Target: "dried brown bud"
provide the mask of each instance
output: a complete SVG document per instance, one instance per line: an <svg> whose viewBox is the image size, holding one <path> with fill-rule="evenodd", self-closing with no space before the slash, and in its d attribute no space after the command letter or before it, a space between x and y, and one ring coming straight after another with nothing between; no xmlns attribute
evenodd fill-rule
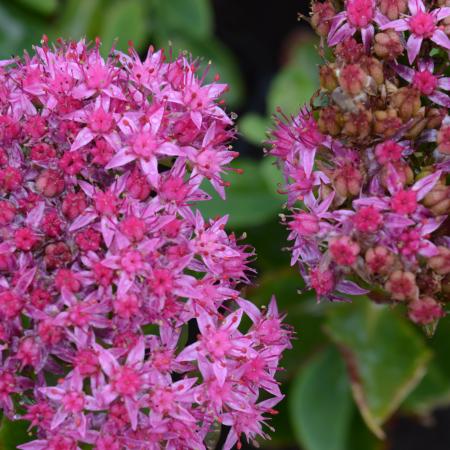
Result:
<svg viewBox="0 0 450 450"><path fill-rule="evenodd" d="M382 111L375 111L374 116L374 129L375 133L385 138L389 138L393 136L397 133L399 129L402 125L401 119L399 118L395 109L389 108L388 110Z"/></svg>
<svg viewBox="0 0 450 450"><path fill-rule="evenodd" d="M318 124L319 129L323 134L327 134L332 136L336 136L341 132L342 126L342 117L340 113L339 109L333 106L328 106L320 110Z"/></svg>
<svg viewBox="0 0 450 450"><path fill-rule="evenodd" d="M330 23L331 19L336 15L336 11L332 3L328 1L322 2L317 1L312 4L311 15L311 25L318 35L322 37L326 37L330 29Z"/></svg>
<svg viewBox="0 0 450 450"><path fill-rule="evenodd" d="M407 8L407 0L379 0L379 7L382 14L386 16L391 20L394 20L399 18L401 14L405 13Z"/></svg>
<svg viewBox="0 0 450 450"><path fill-rule="evenodd" d="M423 204L427 207L436 215L442 215L450 213L450 186L446 186L444 181L436 184L431 191L427 194L423 200Z"/></svg>
<svg viewBox="0 0 450 450"><path fill-rule="evenodd" d="M399 89L392 97L392 105L398 112L399 117L405 122L414 117L419 111L421 107L421 103L420 92L413 87L408 86Z"/></svg>
<svg viewBox="0 0 450 450"><path fill-rule="evenodd" d="M327 65L320 66L320 85L322 89L330 92L337 88L338 84L338 81L335 73L335 69L331 66Z"/></svg>
<svg viewBox="0 0 450 450"><path fill-rule="evenodd" d="M377 59L373 57L369 57L364 59L364 67L366 71L373 79L378 86L384 83L384 76L383 63Z"/></svg>
<svg viewBox="0 0 450 450"><path fill-rule="evenodd" d="M374 51L377 56L383 59L389 60L393 60L400 56L404 51L404 47L397 32L393 30L386 30L386 31L375 34L374 45Z"/></svg>
<svg viewBox="0 0 450 450"><path fill-rule="evenodd" d="M361 110L357 112L351 112L344 114L344 125L342 131L343 134L349 137L357 138L357 140L363 140L369 136L371 132L372 126L372 115L371 111L367 110Z"/></svg>
<svg viewBox="0 0 450 450"><path fill-rule="evenodd" d="M339 76L339 83L344 92L354 96L362 92L366 84L367 79L367 75L358 64L350 64L341 69Z"/></svg>

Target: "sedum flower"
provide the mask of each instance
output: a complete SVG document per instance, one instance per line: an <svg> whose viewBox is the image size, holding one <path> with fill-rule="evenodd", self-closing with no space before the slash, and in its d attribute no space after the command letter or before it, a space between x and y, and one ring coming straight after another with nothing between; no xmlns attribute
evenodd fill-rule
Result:
<svg viewBox="0 0 450 450"><path fill-rule="evenodd" d="M450 142L449 95L449 73L443 61L450 46L450 42L441 25L450 13L450 9L441 2L433 9L426 8L422 0L379 0L347 0L338 11L330 7L330 2L313 2L312 25L331 49L331 55L319 69L321 85L310 107L302 107L292 118L278 113L270 144L284 176L283 192L287 195L288 214L282 214L282 222L288 227L292 253L291 264L296 264L308 287L315 290L318 299L347 300L348 296L366 294L376 302L403 303L412 322L428 326L444 315L444 306L448 299L449 200ZM330 25L319 24L319 16Z"/></svg>
<svg viewBox="0 0 450 450"><path fill-rule="evenodd" d="M275 376L283 351L290 347L291 331L283 324L274 302L263 312L239 295L242 285L250 282L252 250L226 231L227 217L206 221L196 208L197 202L210 200L202 186L209 182L223 198L227 185L222 177L237 154L227 146L236 133L219 97L227 87L216 80L207 83L196 62L182 56L168 61L163 52L151 48L143 62L132 47L127 54L114 51L105 59L100 56L100 42L62 42L50 48L45 37L31 56L0 62L1 91L0 119L0 409L12 420L26 419L38 438L19 447L25 450L74 450L87 447L99 450L148 449L204 449L207 435L222 423L230 426L229 444L266 435L262 428L283 396Z"/></svg>

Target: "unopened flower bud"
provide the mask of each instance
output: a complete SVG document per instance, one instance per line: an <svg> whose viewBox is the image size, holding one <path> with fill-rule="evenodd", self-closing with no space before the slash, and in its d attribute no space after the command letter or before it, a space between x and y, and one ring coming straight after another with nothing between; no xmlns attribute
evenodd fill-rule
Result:
<svg viewBox="0 0 450 450"><path fill-rule="evenodd" d="M392 106L398 110L399 117L405 122L412 118L419 112L421 105L420 92L416 89L412 87L403 87L398 90L392 97Z"/></svg>
<svg viewBox="0 0 450 450"><path fill-rule="evenodd" d="M65 186L64 179L61 174L57 171L52 169L48 169L43 171L39 176L36 181L36 190L46 197L53 197L57 196L63 192Z"/></svg>
<svg viewBox="0 0 450 450"><path fill-rule="evenodd" d="M441 275L445 275L450 273L450 249L443 246L438 247L439 254L428 259L428 264L436 273Z"/></svg>
<svg viewBox="0 0 450 450"><path fill-rule="evenodd" d="M344 115L344 126L342 130L342 133L347 136L355 139L361 141L368 137L371 131L372 127L372 114L370 110L361 110L357 112L349 112Z"/></svg>
<svg viewBox="0 0 450 450"><path fill-rule="evenodd" d="M436 184L433 188L424 198L422 202L425 206L429 208L434 214L438 216L450 213L450 187L441 182Z"/></svg>
<svg viewBox="0 0 450 450"><path fill-rule="evenodd" d="M382 110L374 112L374 129L375 133L381 136L386 139L390 138L396 134L402 125L402 120L399 118L396 110L392 108L383 111Z"/></svg>
<svg viewBox="0 0 450 450"><path fill-rule="evenodd" d="M50 244L46 246L45 250L44 261L48 269L52 269L61 267L69 263L72 259L72 255L70 249L66 244L62 242L57 242L59 243Z"/></svg>
<svg viewBox="0 0 450 450"><path fill-rule="evenodd" d="M447 124L442 126L438 133L437 137L437 141L438 147L439 152L445 155L450 155L450 125L448 124Z"/></svg>
<svg viewBox="0 0 450 450"><path fill-rule="evenodd" d="M434 299L432 297L426 296L419 299L415 299L408 304L408 313L411 320L417 324L426 325L434 322L445 315L445 313L441 305Z"/></svg>
<svg viewBox="0 0 450 450"><path fill-rule="evenodd" d="M407 0L379 0L379 4L380 12L391 20L391 21L399 18L402 14L406 12L407 6Z"/></svg>
<svg viewBox="0 0 450 450"><path fill-rule="evenodd" d="M357 63L365 54L364 47L362 44L357 42L353 37L349 37L336 46L336 55L346 63L351 64Z"/></svg>
<svg viewBox="0 0 450 450"><path fill-rule="evenodd" d="M339 83L342 89L347 93L354 96L360 93L364 88L367 79L367 75L358 64L349 64L344 67L340 72L339 77Z"/></svg>
<svg viewBox="0 0 450 450"><path fill-rule="evenodd" d="M336 77L334 68L329 65L324 65L320 67L320 85L323 90L332 92L338 85L338 81Z"/></svg>
<svg viewBox="0 0 450 450"><path fill-rule="evenodd" d="M359 193L362 183L363 177L358 167L353 164L349 162L336 169L333 175L334 178L333 183L337 193L342 197L355 196Z"/></svg>
<svg viewBox="0 0 450 450"><path fill-rule="evenodd" d="M427 124L427 128L430 129L437 129L441 127L443 119L444 119L447 113L447 110L443 108L432 108L427 111L426 117L428 121Z"/></svg>
<svg viewBox="0 0 450 450"><path fill-rule="evenodd" d="M400 56L403 53L404 49L403 45L397 32L393 30L386 30L375 35L374 44L374 48L375 54L379 57L383 59L389 60L393 60Z"/></svg>
<svg viewBox="0 0 450 450"><path fill-rule="evenodd" d="M414 173L410 166L407 163L400 160L396 162L391 162L391 164L395 170L398 176L400 183L404 186L410 184L414 181ZM381 172L381 183L386 189L388 185L389 167L384 166Z"/></svg>
<svg viewBox="0 0 450 450"><path fill-rule="evenodd" d="M348 236L339 236L331 239L329 243L329 250L334 261L338 264L344 266L350 266L354 264L360 251L360 248L358 244L350 239Z"/></svg>
<svg viewBox="0 0 450 450"><path fill-rule="evenodd" d="M329 106L321 109L319 114L318 125L320 132L333 136L337 136L341 132L342 124L342 117L340 112L338 108L333 106Z"/></svg>
<svg viewBox="0 0 450 450"><path fill-rule="evenodd" d="M400 270L396 270L390 275L389 279L385 285L385 289L392 295L392 299L401 301L410 300L416 299L418 295L418 289L415 277L413 273L408 271L405 272Z"/></svg>
<svg viewBox="0 0 450 450"><path fill-rule="evenodd" d="M371 273L383 275L387 274L393 265L394 261L394 256L386 247L378 246L373 248L369 248L366 252L365 256L365 260L368 268Z"/></svg>
<svg viewBox="0 0 450 450"><path fill-rule="evenodd" d="M377 85L380 85L384 83L384 74L383 63L377 59L373 57L368 57L364 59L364 67L369 76L374 80Z"/></svg>
<svg viewBox="0 0 450 450"><path fill-rule="evenodd" d="M318 35L322 37L326 37L330 29L330 25L331 19L335 16L336 12L333 4L329 1L323 2L317 1L312 4L311 15L311 25Z"/></svg>

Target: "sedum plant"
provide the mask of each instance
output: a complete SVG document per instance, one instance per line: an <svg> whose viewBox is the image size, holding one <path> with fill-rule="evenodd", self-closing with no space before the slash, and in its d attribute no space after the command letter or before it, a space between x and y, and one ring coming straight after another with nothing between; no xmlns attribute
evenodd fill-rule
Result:
<svg viewBox="0 0 450 450"><path fill-rule="evenodd" d="M292 265L296 264L308 286L316 291L318 299L347 300L349 296L366 294L376 303L405 304L411 321L432 328L443 315L450 292L450 238L449 234L450 188L448 184L450 167L450 97L447 93L450 89L448 54L450 50L450 7L446 1L398 0L347 0L341 1L316 1L312 3L310 23L322 40L318 50L324 60L319 69L320 89L306 106L293 116L278 115L271 139L272 151L283 171L289 214L282 216L292 242Z"/></svg>
<svg viewBox="0 0 450 450"><path fill-rule="evenodd" d="M100 54L100 42L63 42L50 46L45 37L33 54L0 62L0 357L0 407L7 419L28 421L34 440L19 446L22 450L127 449L204 449L218 424L229 428L223 448L230 449L244 438L268 437L262 429L282 395L275 377L283 351L290 346L291 331L283 324L274 299L262 310L241 296L240 285L248 283L253 250L225 231L227 217L206 221L195 207L196 202L209 200L201 185L207 181L224 198L226 184L221 177L237 154L227 146L234 135L233 124L219 97L228 87L217 80L207 85L195 62L183 56L167 59L162 51L150 49L143 62L132 47L127 54L113 50L105 60Z"/></svg>

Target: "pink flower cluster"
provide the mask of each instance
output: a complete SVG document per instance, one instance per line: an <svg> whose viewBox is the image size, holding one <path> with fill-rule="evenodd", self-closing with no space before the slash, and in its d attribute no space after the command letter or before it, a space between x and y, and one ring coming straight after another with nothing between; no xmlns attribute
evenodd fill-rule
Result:
<svg viewBox="0 0 450 450"><path fill-rule="evenodd" d="M450 48L450 2L413 0L346 0L340 12L336 1L313 1L310 23L321 37L322 47L328 42L332 57L320 67L321 89L312 99L310 107L303 107L295 117L278 116L273 134L271 154L275 156L283 170L290 214L282 216L290 232L289 239L294 242L292 249L292 264L298 263L301 273L309 288L314 288L319 299L344 300L350 295L369 295L375 302L406 303L411 321L424 325L433 324L444 314L444 303L450 300L450 180L450 97L442 91L450 90L448 55Z"/></svg>
<svg viewBox="0 0 450 450"><path fill-rule="evenodd" d="M262 428L282 396L275 376L281 355L290 345L291 332L283 325L274 300L262 311L239 295L239 285L246 283L252 251L224 230L227 217L205 222L194 203L210 198L200 187L207 180L223 197L226 184L220 177L236 154L227 146L234 133L232 122L222 108L219 98L227 86L219 83L204 84L205 73L198 74L198 64L182 56L167 62L163 52L151 49L143 62L132 48L127 55L114 50L106 60L99 55L99 41L90 46L83 42L61 42L51 49L44 38L34 55L0 62L0 408L9 419L28 419L36 440L18 447L24 450L74 450L86 445L98 450L147 449L204 449L211 432L220 424L229 427L225 450L246 437L266 436ZM260 399L260 390L269 394Z"/></svg>

